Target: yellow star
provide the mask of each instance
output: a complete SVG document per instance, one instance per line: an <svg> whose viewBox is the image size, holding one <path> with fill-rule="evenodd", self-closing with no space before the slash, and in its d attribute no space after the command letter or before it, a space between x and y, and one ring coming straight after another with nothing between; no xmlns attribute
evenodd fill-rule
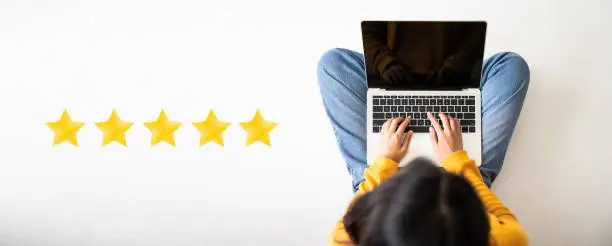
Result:
<svg viewBox="0 0 612 246"><path fill-rule="evenodd" d="M253 119L249 122L241 122L240 124L247 133L247 137L246 144L247 146L252 144L257 141L259 141L269 146L271 146L269 135L269 132L276 127L277 123L268 121L266 122L258 109Z"/></svg>
<svg viewBox="0 0 612 246"><path fill-rule="evenodd" d="M81 122L72 121L68 114L67 110L64 110L61 117L59 121L53 122L49 122L45 124L55 133L54 139L54 143L53 141L54 146L66 141L74 145L74 146L78 146L77 139L77 133L85 124Z"/></svg>
<svg viewBox="0 0 612 246"><path fill-rule="evenodd" d="M181 126L181 122L170 121L167 117L164 111L162 110L159 115L156 121L144 123L147 128L151 131L152 135L151 142L151 146L155 145L163 141L173 146L175 146L174 136L174 132Z"/></svg>
<svg viewBox="0 0 612 246"><path fill-rule="evenodd" d="M201 132L200 141L200 146L201 146L211 141L213 141L221 146L224 146L223 138L222 134L228 127L232 123L219 121L213 111L211 109L205 121L198 122L194 122L193 125Z"/></svg>
<svg viewBox="0 0 612 246"><path fill-rule="evenodd" d="M127 147L125 136L126 131L134 124L130 122L121 121L116 111L113 110L109 119L105 122L96 122L95 124L103 133L103 138L102 145L104 146L114 141Z"/></svg>

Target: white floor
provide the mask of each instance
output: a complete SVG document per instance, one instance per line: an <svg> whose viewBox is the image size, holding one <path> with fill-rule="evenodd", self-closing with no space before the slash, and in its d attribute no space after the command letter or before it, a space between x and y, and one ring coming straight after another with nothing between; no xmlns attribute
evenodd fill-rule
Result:
<svg viewBox="0 0 612 246"><path fill-rule="evenodd" d="M388 1L374 5L364 1L320 2L260 1L173 1L170 5L155 1L57 1L5 0L0 2L0 169L0 245L22 246L29 245L323 245L331 226L341 216L351 196L349 181L319 98L315 73L317 60L325 50L336 46L361 50L359 21L363 19L481 19L489 22L486 54L509 50L522 54L531 66L531 86L502 172L493 189L517 215L534 245L610 245L612 225L612 150L610 125L612 110L611 50L612 1L605 0L575 1ZM271 134L272 149L259 144L244 148L244 133L235 123L225 134L226 148L211 146L197 148L198 134L189 122L203 119L211 107L220 119L235 122L248 121L259 107L266 118L280 124ZM100 147L100 133L90 122L104 121L115 107L123 118L137 123L128 134L128 149L117 146ZM171 119L185 122L177 134L177 147L148 147L149 133L140 122L153 120L163 107ZM74 119L89 123L79 134L80 147L51 146L52 134L43 123L57 119L66 107Z"/></svg>

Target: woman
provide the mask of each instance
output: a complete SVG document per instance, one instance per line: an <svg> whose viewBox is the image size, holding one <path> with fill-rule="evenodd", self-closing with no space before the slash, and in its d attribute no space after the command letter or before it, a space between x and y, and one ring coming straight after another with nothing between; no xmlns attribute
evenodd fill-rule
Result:
<svg viewBox="0 0 612 246"><path fill-rule="evenodd" d="M486 60L481 81L482 97L482 113L483 163L479 168L462 149L460 131L456 120L440 114L444 126L434 124L430 130L432 145L443 165L442 169L436 167L427 160L417 159L398 172L398 162L409 150L410 132L404 136L403 131L407 126L408 121L401 119L392 119L386 123L380 141L380 156L369 167L366 162L366 90L363 55L346 49L332 49L321 58L318 69L318 78L324 105L333 127L339 147L353 181L354 200L342 220L338 222L329 239L329 245L523 245L527 245L527 237L514 215L496 197L489 188L491 184L500 172L508 145L522 107L529 83L529 70L525 61L516 53L499 53Z"/></svg>

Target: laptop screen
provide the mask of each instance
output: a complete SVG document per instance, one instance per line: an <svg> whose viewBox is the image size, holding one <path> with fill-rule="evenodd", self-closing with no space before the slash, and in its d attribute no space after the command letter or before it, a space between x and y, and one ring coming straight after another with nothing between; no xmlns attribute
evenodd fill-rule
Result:
<svg viewBox="0 0 612 246"><path fill-rule="evenodd" d="M451 90L471 88L479 88L482 68L486 31L486 21L470 21L466 22L454 21L443 22L433 21L363 21L361 25L368 87L392 90Z"/></svg>

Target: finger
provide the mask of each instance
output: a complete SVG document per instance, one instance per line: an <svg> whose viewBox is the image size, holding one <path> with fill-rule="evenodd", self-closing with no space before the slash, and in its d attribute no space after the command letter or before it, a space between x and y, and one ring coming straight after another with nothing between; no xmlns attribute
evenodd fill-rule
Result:
<svg viewBox="0 0 612 246"><path fill-rule="evenodd" d="M449 117L442 113L439 114L441 120L443 124L444 131L451 132L451 128L449 120Z"/></svg>
<svg viewBox="0 0 612 246"><path fill-rule="evenodd" d="M399 126L396 132L396 134L400 134L404 133L407 127L408 126L411 119L410 115L409 117L403 118L403 120L402 122Z"/></svg>
<svg viewBox="0 0 612 246"><path fill-rule="evenodd" d="M459 148L462 149L463 149L462 140L462 135L461 126L459 120L457 120L458 129L456 135L457 133L457 138L459 142Z"/></svg>
<svg viewBox="0 0 612 246"><path fill-rule="evenodd" d="M436 130L435 131L434 127L429 127L430 136L431 142L432 140L432 145L437 146L438 140Z"/></svg>
<svg viewBox="0 0 612 246"><path fill-rule="evenodd" d="M451 123L451 130L456 133L459 130L460 133L460 128L458 120L455 118L451 118L450 125Z"/></svg>
<svg viewBox="0 0 612 246"><path fill-rule="evenodd" d="M433 127L437 134L441 134L443 132L441 127L440 125L431 112L428 112L427 114L428 118L431 122Z"/></svg>
<svg viewBox="0 0 612 246"><path fill-rule="evenodd" d="M461 125L460 120L456 119L455 118L456 131L460 136L462 131L461 129Z"/></svg>
<svg viewBox="0 0 612 246"><path fill-rule="evenodd" d="M399 120L401 118L392 118L390 124L389 128L389 132L393 133L396 132L397 126L398 128Z"/></svg>
<svg viewBox="0 0 612 246"><path fill-rule="evenodd" d="M402 147L405 152L408 148L411 138L413 134L413 131L411 130L405 135L404 140Z"/></svg>
<svg viewBox="0 0 612 246"><path fill-rule="evenodd" d="M381 131L384 133L388 132L389 126L390 123L392 119L388 119L383 125L382 124Z"/></svg>

